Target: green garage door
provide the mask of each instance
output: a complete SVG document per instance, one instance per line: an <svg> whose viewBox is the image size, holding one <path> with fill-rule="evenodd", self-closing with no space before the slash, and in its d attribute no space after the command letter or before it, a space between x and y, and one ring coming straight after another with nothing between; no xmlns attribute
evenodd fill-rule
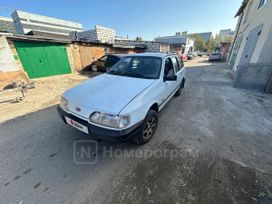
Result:
<svg viewBox="0 0 272 204"><path fill-rule="evenodd" d="M47 43L27 42L15 42L16 49L22 64L25 70L30 78L35 78L63 74L71 73L70 66L65 46L60 44Z"/></svg>

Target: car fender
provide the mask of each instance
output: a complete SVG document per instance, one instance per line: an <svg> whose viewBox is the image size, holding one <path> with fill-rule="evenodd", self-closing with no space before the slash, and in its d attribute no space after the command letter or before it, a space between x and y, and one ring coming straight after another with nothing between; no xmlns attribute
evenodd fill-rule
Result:
<svg viewBox="0 0 272 204"><path fill-rule="evenodd" d="M131 126L140 122L143 121L146 116L147 113L153 104L159 104L161 93L160 95L160 91L157 87L158 82L159 84L159 80L153 84L136 97L128 104L121 110L120 115L130 115L131 117L131 121L130 126Z"/></svg>

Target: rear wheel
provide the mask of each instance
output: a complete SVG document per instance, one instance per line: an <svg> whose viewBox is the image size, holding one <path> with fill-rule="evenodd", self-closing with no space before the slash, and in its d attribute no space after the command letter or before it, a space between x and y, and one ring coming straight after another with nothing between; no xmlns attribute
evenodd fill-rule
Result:
<svg viewBox="0 0 272 204"><path fill-rule="evenodd" d="M156 130L158 121L158 114L157 112L153 110L149 110L140 129L139 134L134 137L134 141L138 144L142 145L150 141L152 138Z"/></svg>

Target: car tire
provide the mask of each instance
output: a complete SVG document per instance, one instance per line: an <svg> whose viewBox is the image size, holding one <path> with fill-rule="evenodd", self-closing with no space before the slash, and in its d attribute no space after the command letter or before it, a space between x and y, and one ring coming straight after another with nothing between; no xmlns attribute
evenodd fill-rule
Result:
<svg viewBox="0 0 272 204"><path fill-rule="evenodd" d="M154 110L150 109L152 110L149 110L143 122L143 123L140 128L139 132L133 139L137 144L141 145L145 144L151 140L156 130L158 122L158 113Z"/></svg>
<svg viewBox="0 0 272 204"><path fill-rule="evenodd" d="M179 87L174 96L176 97L180 96L181 92L184 87L185 83L185 79L183 79Z"/></svg>

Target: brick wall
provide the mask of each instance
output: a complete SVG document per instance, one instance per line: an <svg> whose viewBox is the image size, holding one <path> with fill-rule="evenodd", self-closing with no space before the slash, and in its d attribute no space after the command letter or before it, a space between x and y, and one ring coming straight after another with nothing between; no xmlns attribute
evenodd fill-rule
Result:
<svg viewBox="0 0 272 204"><path fill-rule="evenodd" d="M114 43L115 37L116 37L116 33L113 29L100 26L95 26L95 28L97 36L97 40L102 43L112 43L110 44Z"/></svg>
<svg viewBox="0 0 272 204"><path fill-rule="evenodd" d="M1 90L6 86L10 84L11 84L12 81L18 80L26 82L29 82L29 80L28 76L24 70L17 70L19 71L4 72L0 72L0 90Z"/></svg>
<svg viewBox="0 0 272 204"><path fill-rule="evenodd" d="M11 48L5 36L1 36L0 39L0 72L6 72L19 70L21 68L19 64L17 64L17 55L15 55L11 49ZM10 43L12 47L14 47L13 44L14 43Z"/></svg>
<svg viewBox="0 0 272 204"><path fill-rule="evenodd" d="M132 46L141 47L145 49L145 52L154 52L169 51L170 47L168 44L164 44L162 45L161 43L152 41L142 41L124 40L115 40L115 44L117 45L128 46Z"/></svg>
<svg viewBox="0 0 272 204"><path fill-rule="evenodd" d="M104 43L108 43L112 44L114 42L116 35L116 31L110 28L108 28L101 26L96 25L95 27L96 28L91 30L80 32L72 32L70 33L70 37L75 41L94 42Z"/></svg>
<svg viewBox="0 0 272 204"><path fill-rule="evenodd" d="M89 65L94 61L102 57L106 52L109 48L109 46L107 45L92 44L82 43L83 44L77 43L73 43L68 46L71 53L71 55L68 53L70 64L73 63L73 67L74 71L79 71L83 68Z"/></svg>
<svg viewBox="0 0 272 204"><path fill-rule="evenodd" d="M72 74L74 72L76 67L75 66L74 56L72 44L67 44L66 46L66 50L70 66Z"/></svg>
<svg viewBox="0 0 272 204"><path fill-rule="evenodd" d="M16 80L21 80L27 82L29 81L28 75L27 75L22 66L16 50L12 41L7 40L3 35L0 39L0 89L2 89L13 81Z"/></svg>

